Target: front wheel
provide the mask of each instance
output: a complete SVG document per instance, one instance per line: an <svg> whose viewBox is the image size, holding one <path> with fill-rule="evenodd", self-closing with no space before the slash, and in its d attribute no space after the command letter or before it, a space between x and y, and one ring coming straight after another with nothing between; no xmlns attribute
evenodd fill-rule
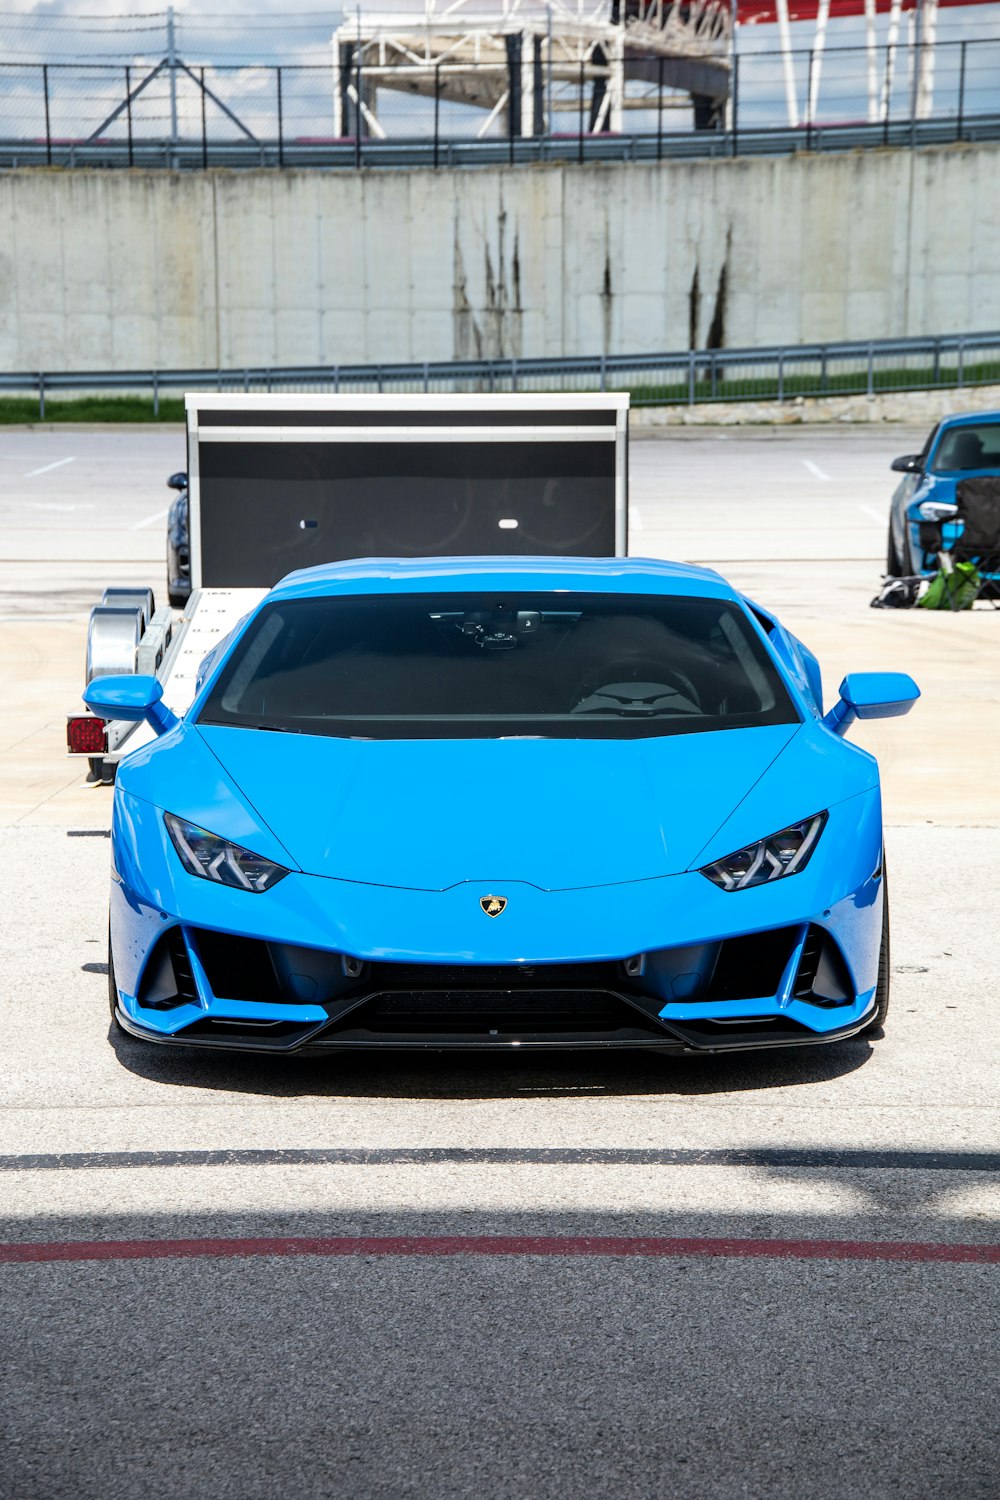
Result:
<svg viewBox="0 0 1000 1500"><path fill-rule="evenodd" d="M896 545L892 530L891 524L888 538L886 571L889 576L895 578L902 577L904 573L903 563Z"/></svg>
<svg viewBox="0 0 1000 1500"><path fill-rule="evenodd" d="M890 934L888 889L886 875L883 871L883 906L882 931L875 999L875 1011L871 1019L859 1034L864 1037L882 1035L888 1012L890 993Z"/></svg>

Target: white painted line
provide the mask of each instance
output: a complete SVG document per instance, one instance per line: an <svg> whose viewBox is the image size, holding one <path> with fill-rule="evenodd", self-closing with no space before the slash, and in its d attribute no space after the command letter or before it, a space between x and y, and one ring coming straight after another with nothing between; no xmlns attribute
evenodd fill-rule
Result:
<svg viewBox="0 0 1000 1500"><path fill-rule="evenodd" d="M823 481L829 482L832 477L816 464L806 458L802 462L809 472L815 477Z"/></svg>
<svg viewBox="0 0 1000 1500"><path fill-rule="evenodd" d="M38 476L75 461L75 456L70 456L48 464L33 470L23 476L25 478L29 478Z"/></svg>
<svg viewBox="0 0 1000 1500"><path fill-rule="evenodd" d="M862 503L858 505L858 510L869 517L883 529L888 525L888 516L878 512L872 507Z"/></svg>
<svg viewBox="0 0 1000 1500"><path fill-rule="evenodd" d="M132 531L139 530L151 525L164 518L168 515L169 507L166 507L132 525L129 529Z"/></svg>
<svg viewBox="0 0 1000 1500"><path fill-rule="evenodd" d="M636 506L633 505L629 507L629 520L631 527L637 531L643 531L645 528L641 510Z"/></svg>
<svg viewBox="0 0 1000 1500"><path fill-rule="evenodd" d="M90 502L77 502L37 501L28 503L29 508L34 511L47 511L63 513L94 509L94 504Z"/></svg>

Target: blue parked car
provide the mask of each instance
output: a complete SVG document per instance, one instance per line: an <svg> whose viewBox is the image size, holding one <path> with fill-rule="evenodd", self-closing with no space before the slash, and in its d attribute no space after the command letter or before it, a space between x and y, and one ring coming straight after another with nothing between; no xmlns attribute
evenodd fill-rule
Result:
<svg viewBox="0 0 1000 1500"><path fill-rule="evenodd" d="M166 564L169 602L172 607L183 608L191 594L190 571L189 503L187 472L179 471L168 477L167 486L178 492L169 507L167 522L167 537Z"/></svg>
<svg viewBox="0 0 1000 1500"><path fill-rule="evenodd" d="M707 569L642 559L517 558L353 561L304 570L282 580L207 659L192 706L180 720L164 704L157 678L123 675L92 680L84 698L98 716L150 721L158 737L122 760L114 792L109 970L111 1012L118 1027L147 1042L279 1053L377 1048L643 1048L687 1054L829 1042L881 1027L889 1001L889 933L878 764L842 737L853 719L904 714L920 694L905 674L849 675L825 714L818 662L776 619Z"/></svg>
<svg viewBox="0 0 1000 1500"><path fill-rule="evenodd" d="M956 488L961 481L974 478L1000 477L1000 411L948 417L934 427L920 454L903 455L893 461L891 468L904 475L891 500L886 572L892 577L929 577L938 571L940 551L950 552L962 533L961 523L957 522ZM986 568L985 576L996 577L992 568Z"/></svg>

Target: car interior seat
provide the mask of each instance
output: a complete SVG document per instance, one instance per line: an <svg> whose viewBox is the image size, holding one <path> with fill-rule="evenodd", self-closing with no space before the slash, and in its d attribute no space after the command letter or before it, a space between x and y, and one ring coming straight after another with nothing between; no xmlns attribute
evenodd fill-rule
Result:
<svg viewBox="0 0 1000 1500"><path fill-rule="evenodd" d="M945 467L952 469L976 469L982 465L983 445L979 435L973 431L959 431L953 436L946 458Z"/></svg>

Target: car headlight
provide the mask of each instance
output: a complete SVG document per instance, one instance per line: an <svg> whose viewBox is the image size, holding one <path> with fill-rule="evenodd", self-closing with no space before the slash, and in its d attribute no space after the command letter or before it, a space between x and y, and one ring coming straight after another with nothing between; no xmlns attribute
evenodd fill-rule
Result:
<svg viewBox="0 0 1000 1500"><path fill-rule="evenodd" d="M802 871L809 861L827 817L826 812L821 812L706 866L700 872L723 890L730 892L762 885Z"/></svg>
<svg viewBox="0 0 1000 1500"><path fill-rule="evenodd" d="M165 823L172 842L185 869L191 874L230 887L256 893L268 891L289 873L287 869L223 838L166 812Z"/></svg>
<svg viewBox="0 0 1000 1500"><path fill-rule="evenodd" d="M928 500L920 503L917 509L920 519L931 523L952 520L957 516L958 510L957 504L943 501Z"/></svg>

